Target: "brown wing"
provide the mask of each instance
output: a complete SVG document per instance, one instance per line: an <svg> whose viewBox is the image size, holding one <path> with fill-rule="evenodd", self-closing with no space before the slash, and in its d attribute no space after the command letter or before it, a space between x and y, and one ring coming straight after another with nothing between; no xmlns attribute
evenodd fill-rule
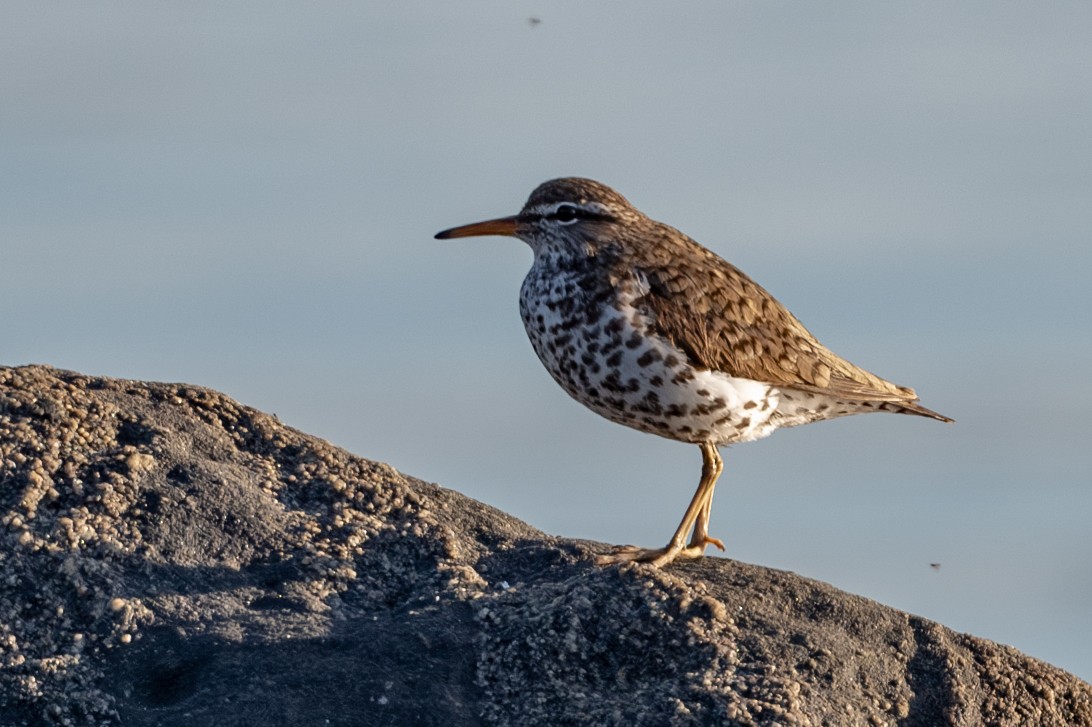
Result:
<svg viewBox="0 0 1092 727"><path fill-rule="evenodd" d="M658 333L678 347L698 366L777 385L832 394L847 399L901 402L909 405L918 398L912 389L895 385L856 366L825 348L787 309L739 269L687 238L683 248L676 237L672 242L673 255L660 245L648 247L635 263L648 281L648 292L638 303L649 315Z"/></svg>

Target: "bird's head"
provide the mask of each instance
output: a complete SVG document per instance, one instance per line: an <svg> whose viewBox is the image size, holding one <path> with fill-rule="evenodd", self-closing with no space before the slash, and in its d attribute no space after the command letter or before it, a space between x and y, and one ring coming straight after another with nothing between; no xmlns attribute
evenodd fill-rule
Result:
<svg viewBox="0 0 1092 727"><path fill-rule="evenodd" d="M549 252L565 255L593 255L604 245L617 244L626 238L625 229L648 219L622 196L609 187L590 179L569 177L547 181L534 190L518 215L469 224L439 232L435 238L443 239L489 235L501 235L517 237L527 243L537 255Z"/></svg>

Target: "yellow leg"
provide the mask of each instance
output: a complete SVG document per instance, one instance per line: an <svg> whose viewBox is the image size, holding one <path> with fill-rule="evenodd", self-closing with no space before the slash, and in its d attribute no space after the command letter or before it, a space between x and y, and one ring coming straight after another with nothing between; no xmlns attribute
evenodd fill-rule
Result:
<svg viewBox="0 0 1092 727"><path fill-rule="evenodd" d="M711 505L716 483L723 470L723 461L715 445L702 445L703 461L703 480L711 476L711 481L702 507L699 511L695 522L692 536L687 549L699 548L703 551L705 546L713 545L724 552L725 546L720 539L708 537L708 526L710 521Z"/></svg>
<svg viewBox="0 0 1092 727"><path fill-rule="evenodd" d="M612 553L596 557L599 565L629 562L647 562L657 567L666 565L678 557L693 558L701 557L707 545L714 545L723 550L723 543L718 539L710 538L707 531L710 515L712 498L716 482L723 469L723 462L714 443L704 443L700 445L703 457L703 464L701 481L678 527L667 546L657 549L645 549L634 546L622 546L614 549ZM694 532L690 541L684 548L685 540L692 527Z"/></svg>

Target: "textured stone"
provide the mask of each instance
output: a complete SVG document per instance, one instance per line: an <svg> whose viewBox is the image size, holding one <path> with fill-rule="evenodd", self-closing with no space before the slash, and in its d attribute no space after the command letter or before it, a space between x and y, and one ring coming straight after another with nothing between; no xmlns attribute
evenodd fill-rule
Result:
<svg viewBox="0 0 1092 727"><path fill-rule="evenodd" d="M205 388L89 377L42 367L0 368L0 725L477 725L1092 725L1092 687L1071 675L1017 652L795 575L721 559L707 559L658 571L646 566L596 567L590 555L602 545L551 538L486 505L345 452Z"/></svg>

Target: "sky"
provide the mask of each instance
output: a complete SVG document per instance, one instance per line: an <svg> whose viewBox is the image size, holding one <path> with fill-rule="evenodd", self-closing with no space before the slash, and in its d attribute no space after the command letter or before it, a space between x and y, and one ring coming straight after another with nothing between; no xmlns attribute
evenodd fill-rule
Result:
<svg viewBox="0 0 1092 727"><path fill-rule="evenodd" d="M517 212L537 183L575 174L608 183L646 213L679 228L756 278L840 356L916 390L925 405L957 419L955 424L876 414L777 432L765 441L724 449L725 470L713 504L711 534L726 541L729 557L802 574L1020 650L1092 680L1092 419L1092 244L1092 64L1088 51L1092 6L1083 2L852 3L479 0L451 3L406 2L3 4L0 20L0 365L40 363L90 374L207 385L349 450L496 506L550 533L614 543L664 544L677 524L701 474L699 449L609 424L570 400L536 361L518 316L518 289L532 259L525 244L505 237L434 241L441 228Z"/></svg>

